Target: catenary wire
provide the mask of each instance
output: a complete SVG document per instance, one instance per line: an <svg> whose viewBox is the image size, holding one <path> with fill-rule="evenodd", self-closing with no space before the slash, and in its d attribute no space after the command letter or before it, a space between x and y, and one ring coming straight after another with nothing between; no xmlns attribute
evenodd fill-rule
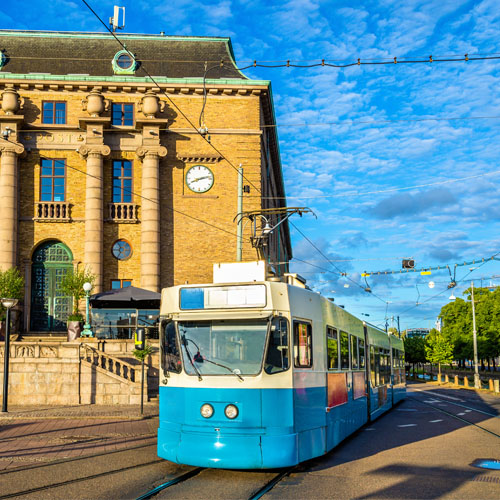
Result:
<svg viewBox="0 0 500 500"><path fill-rule="evenodd" d="M187 214L172 207L165 207L174 213L181 215L206 225L218 230L237 237L239 236L237 234L227 230L219 227L209 222L191 215ZM100 181L103 181L103 178L88 173L82 170L67 163L65 163L65 166L86 176L94 178ZM123 191L131 194L140 198L151 202L156 204L160 204L158 202L142 195L142 194L124 188ZM40 159L54 160L56 158L50 158L43 155L39 154Z"/></svg>
<svg viewBox="0 0 500 500"><path fill-rule="evenodd" d="M143 65L139 66L151 81L169 101L189 124L208 145L224 158L231 167L238 173L238 168L215 146L210 142L207 138L195 125L172 99L168 95L165 91L162 90L160 86ZM134 55L108 27L86 0L81 0L105 28L114 38L122 48L125 51L134 59L136 59ZM243 174L243 178L255 189L260 193L261 191Z"/></svg>

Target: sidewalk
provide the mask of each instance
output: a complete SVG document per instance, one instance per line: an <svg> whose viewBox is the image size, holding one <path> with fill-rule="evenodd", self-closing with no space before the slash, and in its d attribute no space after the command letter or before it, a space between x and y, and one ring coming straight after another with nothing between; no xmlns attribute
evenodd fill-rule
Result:
<svg viewBox="0 0 500 500"><path fill-rule="evenodd" d="M38 463L110 452L133 447L155 444L158 424L158 404L149 403L144 405L144 415L140 416L140 405L92 405L49 407L11 406L8 413L0 413L0 471Z"/></svg>

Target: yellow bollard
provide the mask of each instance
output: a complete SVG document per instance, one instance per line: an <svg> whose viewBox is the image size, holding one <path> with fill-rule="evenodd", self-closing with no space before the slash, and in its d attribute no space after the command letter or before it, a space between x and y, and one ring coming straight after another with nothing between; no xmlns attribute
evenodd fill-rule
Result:
<svg viewBox="0 0 500 500"><path fill-rule="evenodd" d="M454 380L454 385L458 386L459 384L459 376L457 375L455 375Z"/></svg>
<svg viewBox="0 0 500 500"><path fill-rule="evenodd" d="M500 393L500 381L497 379L495 379L494 382L494 392L496 393Z"/></svg>
<svg viewBox="0 0 500 500"><path fill-rule="evenodd" d="M488 380L489 390L492 391L494 390L493 381L491 378Z"/></svg>
<svg viewBox="0 0 500 500"><path fill-rule="evenodd" d="M464 387L467 388L469 387L469 382L467 376L464 376Z"/></svg>
<svg viewBox="0 0 500 500"><path fill-rule="evenodd" d="M449 377L447 373L445 376L445 384L448 384L449 382Z"/></svg>

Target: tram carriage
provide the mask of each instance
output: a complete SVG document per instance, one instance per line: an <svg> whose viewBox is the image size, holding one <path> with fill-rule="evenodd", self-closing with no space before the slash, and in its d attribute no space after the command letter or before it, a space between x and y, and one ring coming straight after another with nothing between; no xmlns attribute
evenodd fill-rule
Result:
<svg viewBox="0 0 500 500"><path fill-rule="evenodd" d="M405 397L404 351L402 340L360 320L320 295L306 288L304 282L295 275L285 275L286 282L266 280L264 262L215 265L214 284L173 286L162 291L160 318L161 323L160 418L158 433L158 456L177 463L214 468L253 469L286 467L325 454L369 420L377 417ZM245 279L237 282L240 270Z"/></svg>

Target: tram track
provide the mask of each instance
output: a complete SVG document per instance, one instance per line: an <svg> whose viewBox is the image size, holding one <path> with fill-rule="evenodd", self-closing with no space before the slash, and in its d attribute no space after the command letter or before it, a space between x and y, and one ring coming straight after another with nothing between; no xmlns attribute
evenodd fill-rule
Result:
<svg viewBox="0 0 500 500"><path fill-rule="evenodd" d="M412 400L423 405L429 406L438 411L464 423L471 425L485 432L498 438L500 438L500 432L496 432L481 425L476 422L463 418L463 415L458 415L450 411L448 411L439 406L428 401L424 401L420 399L413 396L407 396L407 399ZM435 396L431 396L433 400L442 404L454 404L465 408L473 412L486 415L492 418L499 419L499 416L494 414L490 413L467 406L441 399ZM426 391L420 391L424 393Z"/></svg>
<svg viewBox="0 0 500 500"><path fill-rule="evenodd" d="M190 479L193 478L203 472L215 475L227 471L223 471L216 469L197 468L159 485L135 499L138 500L148 500L157 496L161 492L173 486L186 482ZM248 500L258 500L272 489L277 484L294 470L297 468L294 466L283 470L270 479L262 486L255 490L248 496Z"/></svg>

